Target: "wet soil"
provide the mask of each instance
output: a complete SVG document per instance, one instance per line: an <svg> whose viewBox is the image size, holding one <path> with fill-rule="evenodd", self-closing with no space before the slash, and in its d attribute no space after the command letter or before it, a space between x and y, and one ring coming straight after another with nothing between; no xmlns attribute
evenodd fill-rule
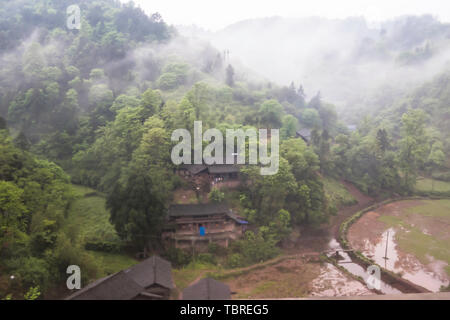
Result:
<svg viewBox="0 0 450 320"><path fill-rule="evenodd" d="M311 296L326 297L353 296L373 295L373 292L360 282L353 279L346 275L336 267L327 263L322 266L318 277L313 280Z"/></svg>
<svg viewBox="0 0 450 320"><path fill-rule="evenodd" d="M360 251L367 256L386 269L399 275L403 278L434 292L439 292L441 286L447 286L450 280L448 275L445 271L447 263L436 259L430 255L427 255L427 263L422 262L415 256L400 249L397 243L398 237L396 236L411 232L401 224L390 227L378 219L382 216L390 216L400 218L410 226L417 227L425 234L433 235L437 234L442 238L448 237L448 229L444 227L439 222L439 218L435 221L436 217L430 218L412 214L402 214L403 210L423 204L421 201L399 201L381 207L373 212L369 212L362 217L354 224L350 228L348 235L348 239L352 247Z"/></svg>

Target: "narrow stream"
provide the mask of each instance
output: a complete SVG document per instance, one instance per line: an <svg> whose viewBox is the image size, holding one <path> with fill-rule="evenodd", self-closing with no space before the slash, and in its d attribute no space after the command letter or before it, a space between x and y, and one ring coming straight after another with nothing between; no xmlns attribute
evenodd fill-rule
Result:
<svg viewBox="0 0 450 320"><path fill-rule="evenodd" d="M365 269L356 263L352 262L351 257L345 252L339 251L339 253L344 259L339 261L339 265L343 267L351 273L362 278L366 280L369 276ZM402 292L385 283L381 281L380 291L384 294L401 294ZM339 250L343 250L337 240L333 238L328 245L329 249L335 251ZM331 253L327 256L331 257L335 254Z"/></svg>

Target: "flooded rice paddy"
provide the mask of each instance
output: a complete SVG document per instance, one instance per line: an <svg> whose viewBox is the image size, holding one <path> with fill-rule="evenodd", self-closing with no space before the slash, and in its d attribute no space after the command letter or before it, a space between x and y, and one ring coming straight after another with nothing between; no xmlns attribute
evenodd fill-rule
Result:
<svg viewBox="0 0 450 320"><path fill-rule="evenodd" d="M369 276L368 271L358 264L353 262L350 256L345 252L339 251L339 255L343 258L339 260L339 265L341 266L354 275L360 277L366 281ZM384 294L401 294L401 291L400 291L385 283L381 280L380 286L380 290ZM329 244L329 248L333 251L343 250L336 240L337 239L332 239ZM330 257L334 254L330 253Z"/></svg>
<svg viewBox="0 0 450 320"><path fill-rule="evenodd" d="M358 250L384 268L395 273L408 280L433 292L439 292L442 286L448 286L450 281L448 261L450 242L450 208L449 203L443 202L436 206L435 201L401 201L384 206L372 212L367 213L350 228L348 237L352 247Z"/></svg>

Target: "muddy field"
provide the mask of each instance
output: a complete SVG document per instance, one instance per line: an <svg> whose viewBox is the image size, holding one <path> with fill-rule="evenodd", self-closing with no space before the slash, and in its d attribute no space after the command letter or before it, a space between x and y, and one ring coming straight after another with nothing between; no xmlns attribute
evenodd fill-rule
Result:
<svg viewBox="0 0 450 320"><path fill-rule="evenodd" d="M400 275L404 278L434 292L438 292L442 286L448 286L450 277L450 200L408 200L388 204L366 214L351 227L348 234L348 238L353 248L357 249L383 267Z"/></svg>
<svg viewBox="0 0 450 320"><path fill-rule="evenodd" d="M232 299L247 298L295 298L313 296L319 297L368 295L373 293L364 285L327 262L322 264L306 262L300 259L294 260L285 260L275 265L262 269L225 281L234 293ZM341 180L341 182L358 203L354 205L341 208L336 216L332 217L330 223L317 229L311 229L301 230L301 236L289 247L284 248L285 253L292 254L306 254L323 252L330 249L330 242L337 237L340 224L351 215L373 203L374 199L363 194L351 184Z"/></svg>
<svg viewBox="0 0 450 320"><path fill-rule="evenodd" d="M312 289L309 296L324 297L356 296L369 295L375 294L369 290L366 285L364 285L360 282L350 278L337 268L331 264L325 264L321 267L319 276L312 281Z"/></svg>
<svg viewBox="0 0 450 320"><path fill-rule="evenodd" d="M301 259L288 259L274 265L259 270L255 270L247 274L231 279L223 281L229 285L233 295L233 299L263 299L286 298L298 298L312 296L321 296L326 297L333 296L356 295L362 295L373 294L364 285L348 276L332 265L327 263L322 264L318 263L307 262Z"/></svg>

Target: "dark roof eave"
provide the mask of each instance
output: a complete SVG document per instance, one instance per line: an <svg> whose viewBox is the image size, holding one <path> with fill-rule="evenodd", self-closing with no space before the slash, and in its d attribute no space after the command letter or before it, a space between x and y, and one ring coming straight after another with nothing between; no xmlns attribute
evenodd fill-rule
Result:
<svg viewBox="0 0 450 320"><path fill-rule="evenodd" d="M215 204L209 203L207 204L187 204L171 205L169 208L169 212L168 217L194 216L204 216L213 215L226 214L230 211L228 205L224 204Z"/></svg>

